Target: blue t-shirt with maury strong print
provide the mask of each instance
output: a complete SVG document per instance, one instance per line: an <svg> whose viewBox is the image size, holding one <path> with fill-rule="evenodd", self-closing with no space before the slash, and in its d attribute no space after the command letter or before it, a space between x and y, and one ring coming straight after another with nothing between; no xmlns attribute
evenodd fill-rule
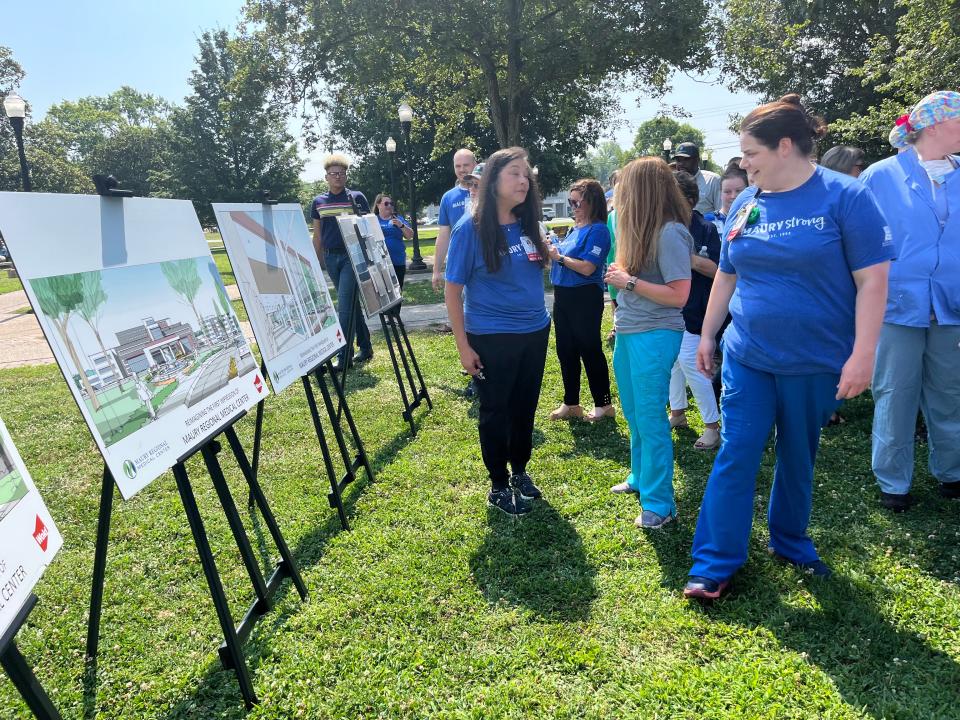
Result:
<svg viewBox="0 0 960 720"><path fill-rule="evenodd" d="M453 229L447 259L445 278L448 282L464 285L464 306L465 328L468 333L479 335L501 333L527 333L539 331L551 321L545 306L543 271L540 263L529 259L522 240L519 221L501 227L506 236L508 252L502 257L500 269L494 273L488 272L471 215L465 215Z"/></svg>
<svg viewBox="0 0 960 720"><path fill-rule="evenodd" d="M732 205L723 230L720 270L737 276L737 284L729 306L733 321L724 333L724 350L749 367L777 374L839 373L850 355L854 341L856 289L852 272L893 258L893 248L890 231L869 189L853 178L818 166L809 180L796 189L779 193L761 192L757 201L759 219L746 225L733 240L729 238L740 208L757 197L757 187L747 188Z"/></svg>

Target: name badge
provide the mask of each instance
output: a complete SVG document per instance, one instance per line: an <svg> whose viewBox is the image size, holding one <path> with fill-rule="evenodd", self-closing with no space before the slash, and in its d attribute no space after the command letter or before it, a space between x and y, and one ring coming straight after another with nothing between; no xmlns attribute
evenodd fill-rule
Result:
<svg viewBox="0 0 960 720"><path fill-rule="evenodd" d="M755 223L759 218L760 212L755 199L740 208L740 209L735 217L734 222L727 237L727 241L733 241L742 231L746 225Z"/></svg>
<svg viewBox="0 0 960 720"><path fill-rule="evenodd" d="M532 262L540 262L542 258L536 246L528 236L521 235L520 240L523 248L527 255L528 260Z"/></svg>

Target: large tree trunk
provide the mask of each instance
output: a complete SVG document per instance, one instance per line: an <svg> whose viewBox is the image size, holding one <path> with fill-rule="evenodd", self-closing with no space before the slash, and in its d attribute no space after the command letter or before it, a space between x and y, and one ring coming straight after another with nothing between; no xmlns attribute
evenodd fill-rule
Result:
<svg viewBox="0 0 960 720"><path fill-rule="evenodd" d="M508 146L520 146L520 113L521 87L520 74L522 69L521 46L521 41L522 34L521 21L523 9L523 0L508 0L507 7L508 37L507 42L507 108L506 131Z"/></svg>
<svg viewBox="0 0 960 720"><path fill-rule="evenodd" d="M480 55L480 62L487 88L487 92L490 109L491 118L498 142L501 148L510 147L507 119L505 115L500 90L499 80L497 74L497 68L493 58L487 55Z"/></svg>
<svg viewBox="0 0 960 720"><path fill-rule="evenodd" d="M83 387L91 401L92 406L94 411L98 411L101 407L99 399L88 380L85 369L80 361L79 355L69 335L69 322L70 316L68 314L63 321L54 320L66 344L68 352L77 369Z"/></svg>

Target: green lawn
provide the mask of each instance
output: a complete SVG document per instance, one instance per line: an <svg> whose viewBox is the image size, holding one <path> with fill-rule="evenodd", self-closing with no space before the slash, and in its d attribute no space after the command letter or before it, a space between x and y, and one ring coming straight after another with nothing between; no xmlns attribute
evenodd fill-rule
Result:
<svg viewBox="0 0 960 720"><path fill-rule="evenodd" d="M836 576L816 581L768 559L764 509L772 478L772 451L763 459L749 563L736 577L732 594L708 609L681 599L698 505L713 456L692 450L696 428L675 434L678 522L658 533L635 530L636 500L608 493L628 470L627 430L622 418L595 426L544 420L560 398L559 368L551 351L539 410L531 471L546 494L531 516L516 522L485 507L486 484L476 439L476 409L461 395L464 385L450 335L415 334L412 339L432 393L434 411L418 410L419 435L408 436L383 341L376 339L375 360L350 382L350 401L377 474L377 482L357 481L345 494L353 531L341 531L331 509L303 393L296 384L267 402L261 480L311 593L305 605L286 584L274 608L258 625L244 648L261 705L246 714L232 673L223 671L216 656L219 630L172 476L165 475L129 502L116 501L108 563L100 660L95 681L84 684L83 646L102 463L55 367L0 371L0 409L65 538L64 547L37 588L40 602L18 643L64 717L135 718L736 718L957 718L960 713L960 503L939 500L933 479L918 465L915 509L898 516L879 510L869 464L871 401L863 398L845 405L846 425L826 430L817 475L812 533ZM196 457L187 464L231 606L237 618L254 596L209 479ZM221 458L259 554L263 523L247 518L239 473L226 451ZM1 680L2 717L28 716L7 680ZM240 422L242 440L250 447L253 417Z"/></svg>
<svg viewBox="0 0 960 720"><path fill-rule="evenodd" d="M17 291L22 289L22 285L19 278L9 278L6 270L0 270L0 295Z"/></svg>

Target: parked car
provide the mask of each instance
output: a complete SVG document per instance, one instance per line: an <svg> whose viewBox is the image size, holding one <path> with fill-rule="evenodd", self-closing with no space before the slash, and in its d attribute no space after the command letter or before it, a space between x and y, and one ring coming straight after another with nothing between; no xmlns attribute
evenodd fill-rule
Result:
<svg viewBox="0 0 960 720"><path fill-rule="evenodd" d="M418 226L432 226L437 224L439 217L430 215L432 216L426 216L418 220Z"/></svg>
<svg viewBox="0 0 960 720"><path fill-rule="evenodd" d="M548 221L555 219L555 211L551 208L545 206L542 210L543 220Z"/></svg>

